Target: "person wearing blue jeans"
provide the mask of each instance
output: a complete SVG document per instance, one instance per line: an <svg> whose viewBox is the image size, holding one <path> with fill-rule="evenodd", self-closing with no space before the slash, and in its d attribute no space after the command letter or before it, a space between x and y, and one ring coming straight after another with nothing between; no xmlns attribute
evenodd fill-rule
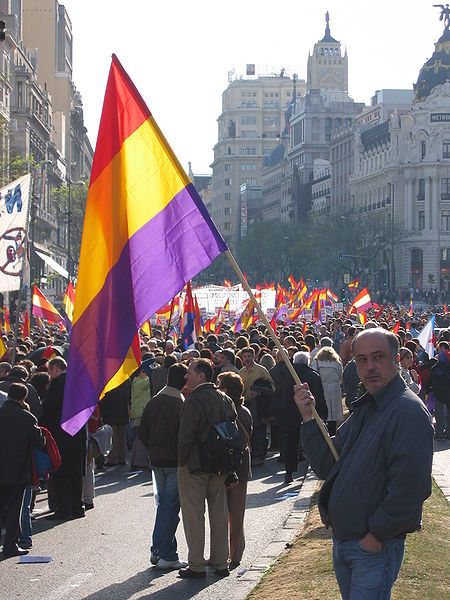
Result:
<svg viewBox="0 0 450 600"><path fill-rule="evenodd" d="M143 411L138 433L139 438L147 449L152 469L153 489L157 507L150 551L150 560L158 569L171 570L184 568L187 563L180 561L177 552L176 530L179 522L180 504L178 493L177 473L178 461L178 438L181 411L183 406L184 398L181 392L185 385L186 366L182 364L174 364L169 368L167 378L167 385L147 403Z"/></svg>
<svg viewBox="0 0 450 600"><path fill-rule="evenodd" d="M178 561L177 542L175 535L179 521L180 504L178 492L177 473L177 467L152 467L153 485L154 495L157 507L152 539L151 554L158 558L168 562L174 562Z"/></svg>
<svg viewBox="0 0 450 600"><path fill-rule="evenodd" d="M352 600L388 600L390 596L390 591L398 576L404 553L405 538L394 538L385 543L380 552L368 552L362 548L358 540L340 541L334 538L333 547L333 562L336 578L341 592L342 598Z"/></svg>
<svg viewBox="0 0 450 600"><path fill-rule="evenodd" d="M333 559L336 577L343 600L389 600L402 560L406 535L420 529L423 503L431 493L431 475L434 433L431 416L418 396L409 389L399 373L399 343L396 335L378 327L364 330L354 338L352 349L359 377L368 392L352 403L352 414L338 429L332 440L338 455L336 459L314 418L311 408L316 403L306 383L295 386L295 401L303 418L301 441L312 468L318 477L325 480L320 492L318 505L323 523L333 529Z"/></svg>
<svg viewBox="0 0 450 600"><path fill-rule="evenodd" d="M19 545L21 548L30 549L32 546L32 531L31 508L33 493L33 486L26 486L23 497L20 519L20 530Z"/></svg>

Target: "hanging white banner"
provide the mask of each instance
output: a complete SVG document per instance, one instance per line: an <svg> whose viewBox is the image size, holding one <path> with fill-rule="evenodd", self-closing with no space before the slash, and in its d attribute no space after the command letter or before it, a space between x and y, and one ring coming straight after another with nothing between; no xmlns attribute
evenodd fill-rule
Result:
<svg viewBox="0 0 450 600"><path fill-rule="evenodd" d="M31 175L27 174L17 179L6 186L0 189L0 292L20 290L20 280L26 249L26 240L28 223Z"/></svg>

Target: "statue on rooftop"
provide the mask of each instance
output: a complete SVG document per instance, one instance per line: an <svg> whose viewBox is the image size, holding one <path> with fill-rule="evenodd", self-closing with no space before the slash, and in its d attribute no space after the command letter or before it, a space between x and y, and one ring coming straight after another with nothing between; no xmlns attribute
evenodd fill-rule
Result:
<svg viewBox="0 0 450 600"><path fill-rule="evenodd" d="M448 28L450 24L450 11L449 4L443 5L441 4L437 4L439 5L433 5L433 7L441 8L441 12L439 20L444 22L444 27Z"/></svg>

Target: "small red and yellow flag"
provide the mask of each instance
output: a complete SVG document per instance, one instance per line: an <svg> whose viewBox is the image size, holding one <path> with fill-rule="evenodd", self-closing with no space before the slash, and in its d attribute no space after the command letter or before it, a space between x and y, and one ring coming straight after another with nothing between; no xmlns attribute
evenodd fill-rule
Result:
<svg viewBox="0 0 450 600"><path fill-rule="evenodd" d="M51 303L45 296L41 290L35 285L33 286L32 303L32 315L40 317L50 322L57 323L63 321L62 317L55 307Z"/></svg>

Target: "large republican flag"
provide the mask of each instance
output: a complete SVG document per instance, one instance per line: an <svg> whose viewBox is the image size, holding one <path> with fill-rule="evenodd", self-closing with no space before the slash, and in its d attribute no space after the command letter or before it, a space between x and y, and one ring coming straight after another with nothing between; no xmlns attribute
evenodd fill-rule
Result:
<svg viewBox="0 0 450 600"><path fill-rule="evenodd" d="M49 322L56 323L63 321L63 319L61 315L58 311L53 305L46 297L42 291L34 284L32 295L32 312L33 316L43 318Z"/></svg>
<svg viewBox="0 0 450 600"><path fill-rule="evenodd" d="M137 366L131 343L140 327L162 306L173 298L189 280L214 261L227 247L212 221L197 192L164 137L144 101L117 58L113 55L106 90L90 181L82 239L62 420L62 427L71 434L76 433L87 421L98 401L106 392L126 380Z"/></svg>

